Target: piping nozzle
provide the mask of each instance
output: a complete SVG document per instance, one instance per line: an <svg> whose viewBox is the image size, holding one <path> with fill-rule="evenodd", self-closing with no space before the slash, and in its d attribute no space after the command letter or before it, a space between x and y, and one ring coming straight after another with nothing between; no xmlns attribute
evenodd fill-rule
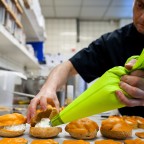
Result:
<svg viewBox="0 0 144 144"><path fill-rule="evenodd" d="M63 124L64 124L64 123L60 117L59 113L58 115L57 115L50 120L50 125L53 126L57 126Z"/></svg>

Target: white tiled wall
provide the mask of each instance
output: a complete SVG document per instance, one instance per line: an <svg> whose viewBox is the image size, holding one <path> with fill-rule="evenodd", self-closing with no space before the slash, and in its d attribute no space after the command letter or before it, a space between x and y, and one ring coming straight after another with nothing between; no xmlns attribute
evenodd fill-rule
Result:
<svg viewBox="0 0 144 144"><path fill-rule="evenodd" d="M106 32L110 32L118 28L118 22L110 21L81 21L80 24L80 42L81 43L77 44L77 47L79 50L83 48L88 46L90 43L98 38L103 34L108 33Z"/></svg>
<svg viewBox="0 0 144 144"><path fill-rule="evenodd" d="M46 24L47 40L45 46L45 53L57 54L58 53L63 53L63 54L71 52L71 49L76 47L76 20L74 19L48 19L46 20Z"/></svg>
<svg viewBox="0 0 144 144"><path fill-rule="evenodd" d="M118 22L108 21L80 21L80 41L78 44L76 41L77 38L76 33L76 19L46 19L46 26L47 40L45 43L45 53L58 54L56 53L69 54L71 53L73 56L74 52L72 52L72 48L76 48L76 51L78 51L83 48L86 47L89 43L98 38L103 34L107 32L113 31L115 29L119 27L119 26Z"/></svg>

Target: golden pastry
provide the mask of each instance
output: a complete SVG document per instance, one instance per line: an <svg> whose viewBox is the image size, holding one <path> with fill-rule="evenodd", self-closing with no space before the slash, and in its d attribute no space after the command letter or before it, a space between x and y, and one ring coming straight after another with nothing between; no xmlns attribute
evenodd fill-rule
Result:
<svg viewBox="0 0 144 144"><path fill-rule="evenodd" d="M103 120L101 126L100 130L102 135L105 137L112 139L114 138L115 139L127 139L125 138L131 137L132 133L132 127L127 124L124 120L116 117L112 117L110 118L109 118L105 120Z"/></svg>
<svg viewBox="0 0 144 144"><path fill-rule="evenodd" d="M76 120L66 125L65 129L73 138L80 139L92 139L96 137L97 135L97 131L98 133L99 128L96 122L93 121L88 118L81 118L83 119Z"/></svg>
<svg viewBox="0 0 144 144"><path fill-rule="evenodd" d="M98 140L94 142L96 143L94 144L122 144L122 142L118 142L113 140Z"/></svg>
<svg viewBox="0 0 144 144"><path fill-rule="evenodd" d="M132 140L126 140L125 139L124 144L144 144L144 140L143 142L141 139L136 139Z"/></svg>
<svg viewBox="0 0 144 144"><path fill-rule="evenodd" d="M24 132L26 127L25 122L26 124L26 119L22 114L16 113L12 113L14 114L7 114L0 116L0 136L5 137L14 137L22 135Z"/></svg>
<svg viewBox="0 0 144 144"><path fill-rule="evenodd" d="M4 138L0 140L0 144L27 144L29 142L24 138Z"/></svg>
<svg viewBox="0 0 144 144"><path fill-rule="evenodd" d="M91 143L81 140L65 140L64 139L63 144L89 144Z"/></svg>
<svg viewBox="0 0 144 144"><path fill-rule="evenodd" d="M144 138L144 132L136 132L135 135L140 138Z"/></svg>
<svg viewBox="0 0 144 144"><path fill-rule="evenodd" d="M59 144L59 143L51 139L47 139L49 140L34 140L30 143L33 144Z"/></svg>
<svg viewBox="0 0 144 144"><path fill-rule="evenodd" d="M30 135L34 136L32 137L43 138L51 138L57 136L61 131L62 133L62 128L60 127L51 127L49 123L51 118L58 114L58 110L57 112L56 108L52 107L53 106L48 105L46 111L41 110L37 110L36 115L32 118L31 122L30 133L29 131Z"/></svg>

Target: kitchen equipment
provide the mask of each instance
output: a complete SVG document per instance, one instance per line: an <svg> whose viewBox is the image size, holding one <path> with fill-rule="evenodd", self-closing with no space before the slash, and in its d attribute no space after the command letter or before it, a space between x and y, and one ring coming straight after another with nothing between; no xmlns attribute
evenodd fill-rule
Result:
<svg viewBox="0 0 144 144"><path fill-rule="evenodd" d="M23 89L23 93L25 93L35 95L38 93L42 86L45 82L46 81L46 77L41 76L33 77L34 76L30 77L26 80L23 80L22 85Z"/></svg>
<svg viewBox="0 0 144 144"><path fill-rule="evenodd" d="M116 98L115 93L116 90L121 90L127 97L128 95L119 87L120 77L123 75L128 74L132 71L136 70L137 69L144 69L144 50L143 50L140 56L133 56L128 59L126 63L135 58L137 61L133 67L131 71L129 71L123 67L122 66L118 66L113 68L109 70L105 73L93 84L83 93L70 104L63 110L57 115L53 118L51 120L51 124L52 126L56 126L62 124L81 118L86 117L103 112L122 107L124 107L124 105Z"/></svg>

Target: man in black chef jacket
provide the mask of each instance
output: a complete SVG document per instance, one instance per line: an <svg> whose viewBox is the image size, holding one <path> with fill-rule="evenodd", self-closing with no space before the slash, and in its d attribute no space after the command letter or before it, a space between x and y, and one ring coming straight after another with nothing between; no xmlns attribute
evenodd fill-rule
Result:
<svg viewBox="0 0 144 144"><path fill-rule="evenodd" d="M63 63L55 67L49 75L47 81L43 86L38 94L32 99L30 104L28 110L27 118L29 123L31 118L34 114L38 103L43 108L41 109L46 109L47 102L54 105L59 109L59 103L56 95L56 91L64 84L66 83L68 78L71 76L78 74L87 82L90 82L99 77L105 72L109 69L116 66L124 66L125 62L131 56L136 55L140 55L144 47L144 0L134 0L133 13L133 23L127 25L110 33L107 33L103 35L98 39L92 42L88 47L83 49L76 54L66 62ZM129 99L120 91L116 91L116 95L121 102L128 106L120 109L119 108L119 112L123 115L133 115L144 116L144 70L138 70L133 72L129 75L122 76L121 78L120 87L130 95L134 99ZM136 60L132 60L129 64L125 65L126 68L129 69L132 67Z"/></svg>

